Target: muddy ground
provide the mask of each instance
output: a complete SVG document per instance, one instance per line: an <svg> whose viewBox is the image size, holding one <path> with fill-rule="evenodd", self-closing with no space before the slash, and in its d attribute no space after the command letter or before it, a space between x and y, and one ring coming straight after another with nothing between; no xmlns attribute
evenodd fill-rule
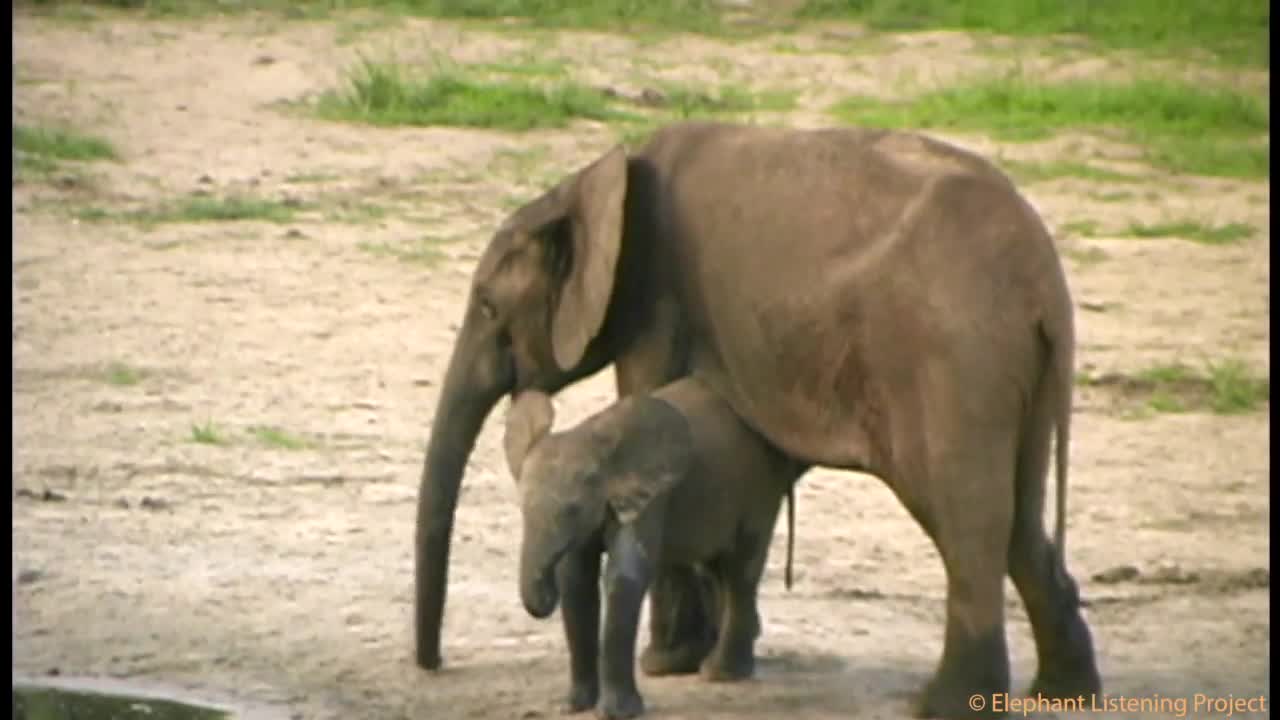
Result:
<svg viewBox="0 0 1280 720"><path fill-rule="evenodd" d="M352 18L308 23L253 16L185 21L48 19L20 12L15 21L15 123L66 122L112 140L123 158L14 181L13 252L15 671L24 675L111 678L256 708L267 716L302 718L519 718L555 716L568 671L559 622L528 618L516 594L517 509L498 443L503 406L494 413L469 466L457 521L442 674L425 674L411 663L413 509L424 442L472 266L489 233L513 205L611 147L615 132L599 122L520 134L452 128L373 128L315 120L294 104L332 86L357 52L394 52L404 61L444 52L462 63L562 58L579 79L626 88L654 78L798 88L801 107L780 120L806 126L828 123L821 109L849 91L890 96L1022 60L1047 76L1125 73L1143 64L1132 54L1089 55L1076 44L1041 54L1033 43L996 43L951 32L869 37L852 28L817 29L738 42L523 30L518 27ZM1068 544L1111 697L1269 696L1269 408L1233 415L1152 412L1105 384L1080 388L1074 426ZM1136 374L1155 364L1241 358L1264 373L1269 361L1269 183L1170 176L1135 163L1133 149L1073 134L1034 144L1003 144L975 135L948 137L989 155L1033 161L1080 159L1142 175L1132 183L1063 179L1026 184L1026 192L1059 235L1076 301L1082 372ZM778 543L763 583L760 677L731 687L687 679L640 680L654 718L900 718L941 653L944 585L937 553L878 479L817 469L800 486L795 588L783 590ZM289 222L135 223L119 213L160 206L195 193L250 195L301 204ZM1116 235L1129 223L1185 218L1255 226L1255 236L1223 247ZM1009 627L1016 690L1035 672L1029 627L1010 584ZM558 398L562 426L610 401L609 370ZM1097 223L1101 235L1087 239L1062 229L1083 219ZM1266 71L1222 76L1267 87Z"/></svg>

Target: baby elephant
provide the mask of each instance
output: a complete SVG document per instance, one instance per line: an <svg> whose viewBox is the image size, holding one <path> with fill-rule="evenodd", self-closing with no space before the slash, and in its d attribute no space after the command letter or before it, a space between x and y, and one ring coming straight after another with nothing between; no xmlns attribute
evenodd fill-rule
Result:
<svg viewBox="0 0 1280 720"><path fill-rule="evenodd" d="M523 523L519 584L526 611L538 619L550 616L563 592L563 619L572 664L568 711L575 712L597 707L601 718L630 718L645 711L634 677L635 644L643 597L655 570L663 564L694 565L715 576L720 617L716 645L700 665L703 676L711 680L736 680L754 672L754 644L759 631L756 594L782 499L807 467L785 457L739 420L727 403L694 378L682 379L646 395L626 397L566 432L549 433L555 414L548 396L531 390L516 397L509 411L504 442L508 463L519 486ZM604 633L600 634L600 555L609 553L604 585L607 596ZM789 583L791 543L789 539L787 566Z"/></svg>

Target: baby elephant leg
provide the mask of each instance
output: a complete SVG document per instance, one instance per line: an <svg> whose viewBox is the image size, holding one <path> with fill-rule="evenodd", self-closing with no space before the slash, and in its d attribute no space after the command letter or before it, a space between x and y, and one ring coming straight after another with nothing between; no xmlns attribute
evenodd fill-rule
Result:
<svg viewBox="0 0 1280 720"><path fill-rule="evenodd" d="M568 714L594 709L599 698L599 644L600 606L600 547L588 547L581 550L569 553L557 566L557 576L561 597L561 613L570 655L570 686L564 709Z"/></svg>
<svg viewBox="0 0 1280 720"><path fill-rule="evenodd" d="M602 689L597 715L608 720L636 717L645 711L644 702L637 689L635 679L635 649L642 602L652 576L653 567L638 543L634 529L628 525L619 529L608 548L609 555L605 577L607 602L600 660Z"/></svg>
<svg viewBox="0 0 1280 720"><path fill-rule="evenodd" d="M740 539L739 547L720 563L723 600L720 633L716 645L701 667L701 674L707 681L724 682L746 679L754 674L754 643L760 632L757 604L758 585L767 559L768 538L744 535Z"/></svg>

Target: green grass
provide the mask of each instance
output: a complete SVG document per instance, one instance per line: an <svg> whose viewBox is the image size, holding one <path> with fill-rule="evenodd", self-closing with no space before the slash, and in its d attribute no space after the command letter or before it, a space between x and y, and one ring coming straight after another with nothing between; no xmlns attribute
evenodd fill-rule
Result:
<svg viewBox="0 0 1280 720"><path fill-rule="evenodd" d="M1137 181L1138 177L1131 174L1115 171L1081 162L1071 161L1026 162L1014 160L1004 160L1000 164L1004 170L1019 181L1029 183L1070 177L1103 182L1130 182Z"/></svg>
<svg viewBox="0 0 1280 720"><path fill-rule="evenodd" d="M547 60L534 57L526 57L518 61L497 62L473 64L468 67L476 71L496 74L527 77L557 78L567 76L569 67L566 61L558 59Z"/></svg>
<svg viewBox="0 0 1280 720"><path fill-rule="evenodd" d="M1139 223L1131 224L1127 229L1128 234L1141 238L1153 238L1176 237L1207 245L1222 245L1231 244L1253 236L1257 229L1250 225L1241 223L1231 223L1223 225L1208 225L1190 220L1182 220L1148 225Z"/></svg>
<svg viewBox="0 0 1280 720"><path fill-rule="evenodd" d="M163 224L183 223L249 221L284 223L294 219L298 207L282 201L240 196L217 197L209 196L191 196L154 207L115 213L99 207L86 207L77 209L73 214L78 220L89 222L119 220L134 222L147 227Z"/></svg>
<svg viewBox="0 0 1280 720"><path fill-rule="evenodd" d="M1220 414L1234 414L1252 411L1269 402L1269 379L1254 374L1246 364L1237 359L1230 359L1222 362L1209 364L1208 377L1212 393L1212 410Z"/></svg>
<svg viewBox="0 0 1280 720"><path fill-rule="evenodd" d="M311 443L299 436L290 433L279 428L267 426L257 426L250 429L255 438L263 444L276 448L286 450L300 450L310 447Z"/></svg>
<svg viewBox="0 0 1280 720"><path fill-rule="evenodd" d="M202 444L220 446L228 444L228 440L214 424L211 420L201 424L192 424L190 438L192 442Z"/></svg>
<svg viewBox="0 0 1280 720"><path fill-rule="evenodd" d="M1130 402L1139 404L1136 409L1161 413L1208 412L1219 414L1237 414L1256 411L1269 403L1269 379L1256 373L1248 364L1236 357L1222 360L1205 362L1202 371L1182 363L1157 365L1132 373L1114 373L1098 376L1082 373L1077 376L1077 383L1085 386L1113 389Z"/></svg>
<svg viewBox="0 0 1280 720"><path fill-rule="evenodd" d="M808 18L845 18L861 21L880 30L918 30L932 28L987 31L1001 34L1029 36L1079 34L1104 47L1136 49L1183 56L1189 51L1204 50L1231 64L1269 67L1269 3L1265 0L1139 0L1105 1L1075 0L841 0L808 0L798 14Z"/></svg>
<svg viewBox="0 0 1280 720"><path fill-rule="evenodd" d="M563 128L576 118L607 120L619 118L621 114L610 108L606 97L597 90L567 81L545 86L514 80L479 80L459 68L441 63L417 73L394 62L378 62L364 59L347 71L345 88L322 94L315 109L322 118L387 126L397 125L477 127L516 131L544 128Z"/></svg>
<svg viewBox="0 0 1280 720"><path fill-rule="evenodd" d="M402 262L430 267L435 266L447 257L438 247L445 240L428 237L413 242L395 244L383 242L374 243L370 242L363 242L358 244L358 248L375 256L391 258Z"/></svg>
<svg viewBox="0 0 1280 720"><path fill-rule="evenodd" d="M685 118L719 114L733 114L760 111L786 111L795 107L797 93L790 91L775 91L755 92L737 85L725 84L707 91L690 85L669 84L660 86L665 99L665 103L678 117Z"/></svg>
<svg viewBox="0 0 1280 720"><path fill-rule="evenodd" d="M1086 237L1096 237L1099 231L1099 225L1096 221L1088 220L1077 220L1075 221L1069 221L1061 225L1061 230L1066 233Z"/></svg>
<svg viewBox="0 0 1280 720"><path fill-rule="evenodd" d="M848 98L830 109L841 120L861 125L986 132L1001 140L1024 141L1044 139L1059 131L1073 129L1096 131L1119 130L1125 138L1146 148L1146 161L1164 169L1198 174L1240 177L1267 177L1270 146L1261 141L1269 131L1269 107L1263 99L1228 89L1153 78L1141 78L1126 82L1072 81L1044 85L1019 73L983 78L930 91L903 102L887 102L865 97Z"/></svg>
<svg viewBox="0 0 1280 720"><path fill-rule="evenodd" d="M118 153L112 144L106 139L65 128L35 127L18 125L13 128L13 149L19 152L52 160L90 161L97 160L113 160L118 158Z"/></svg>
<svg viewBox="0 0 1280 720"><path fill-rule="evenodd" d="M104 381L111 385L120 386L131 386L136 385L141 382L144 377L145 373L124 363L119 362L115 362L108 365L104 371L103 377Z"/></svg>
<svg viewBox="0 0 1280 720"><path fill-rule="evenodd" d="M522 0L312 0L305 2L286 0L83 0L84 4L110 8L140 10L152 16L206 16L251 10L279 14L290 19L315 19L329 17L336 11L363 9L406 15L476 20L492 20L509 17L522 18L535 26L590 29L636 29L640 28L709 33L723 30L719 14L712 0ZM63 5L53 0L27 0L31 5L48 7L56 10ZM358 26L346 32L360 32Z"/></svg>
<svg viewBox="0 0 1280 720"><path fill-rule="evenodd" d="M87 162L119 159L118 152L108 140L67 128L16 125L13 130L13 150L16 156L18 177L26 179L40 179L61 168L64 162Z"/></svg>

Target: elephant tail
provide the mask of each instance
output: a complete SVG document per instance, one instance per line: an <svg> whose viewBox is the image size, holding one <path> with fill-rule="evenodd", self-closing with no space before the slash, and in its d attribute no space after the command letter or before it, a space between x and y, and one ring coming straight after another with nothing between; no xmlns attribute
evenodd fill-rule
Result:
<svg viewBox="0 0 1280 720"><path fill-rule="evenodd" d="M784 579L785 588L789 591L792 586L792 572L795 529L795 481L788 486L787 497L787 512L788 534L786 552Z"/></svg>
<svg viewBox="0 0 1280 720"><path fill-rule="evenodd" d="M1069 308L1056 332L1050 334L1051 360L1050 380L1056 388L1054 408L1056 485L1056 514L1053 539L1057 560L1057 573L1066 573L1065 535L1070 435L1073 404L1074 376L1074 330Z"/></svg>

